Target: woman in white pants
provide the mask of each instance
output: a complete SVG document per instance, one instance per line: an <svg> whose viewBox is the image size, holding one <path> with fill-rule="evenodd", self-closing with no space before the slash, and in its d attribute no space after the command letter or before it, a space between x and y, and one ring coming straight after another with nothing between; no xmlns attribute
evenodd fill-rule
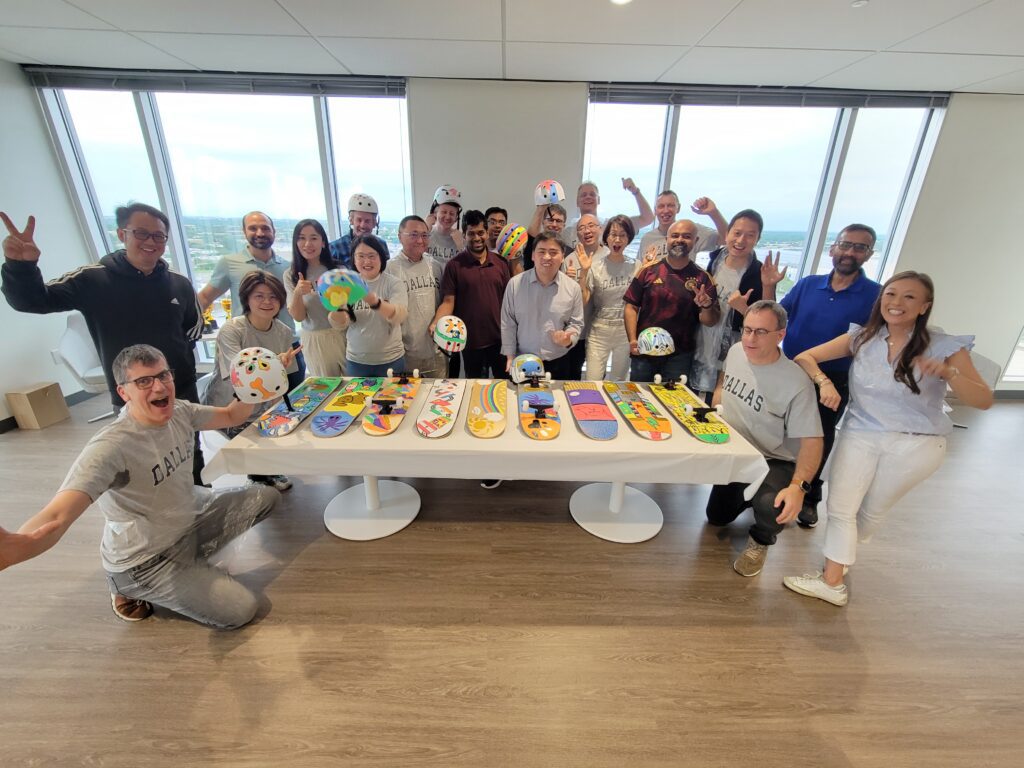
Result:
<svg viewBox="0 0 1024 768"><path fill-rule="evenodd" d="M624 250L635 236L635 229L629 216L617 215L608 220L604 228L602 242L607 250L596 255L592 261L584 254L580 259L581 278L580 283L589 324L586 334L586 379L599 382L605 378L609 356L611 360L610 376L613 381L625 381L630 365L630 351L623 318L624 310L623 296L631 281L635 265L633 261L625 258Z"/></svg>
<svg viewBox="0 0 1024 768"><path fill-rule="evenodd" d="M993 394L977 372L969 355L974 336L952 336L926 328L935 296L932 280L924 274L910 271L895 274L884 285L864 328L853 324L849 333L799 354L796 360L818 387L822 405L835 409L841 398L818 364L852 355L849 408L831 460L823 573L783 578L790 590L840 606L847 604L848 594L843 575L855 561L857 544L868 541L888 511L910 490L930 476L941 465L952 423L942 410L947 387L966 405L986 409L992 404Z"/></svg>

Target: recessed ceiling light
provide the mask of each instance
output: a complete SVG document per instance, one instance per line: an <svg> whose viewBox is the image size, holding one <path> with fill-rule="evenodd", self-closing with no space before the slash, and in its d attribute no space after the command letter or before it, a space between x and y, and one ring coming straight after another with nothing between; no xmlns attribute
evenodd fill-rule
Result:
<svg viewBox="0 0 1024 768"><path fill-rule="evenodd" d="M851 7L856 8L860 8L868 5L870 0L853 0L851 3Z"/></svg>
<svg viewBox="0 0 1024 768"><path fill-rule="evenodd" d="M611 0L612 3L618 5L625 5L631 2L633 0Z"/></svg>

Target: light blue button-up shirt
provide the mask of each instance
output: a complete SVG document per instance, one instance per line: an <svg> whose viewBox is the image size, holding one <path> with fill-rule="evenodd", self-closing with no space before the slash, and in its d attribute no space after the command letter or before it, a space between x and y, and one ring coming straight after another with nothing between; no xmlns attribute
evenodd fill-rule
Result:
<svg viewBox="0 0 1024 768"><path fill-rule="evenodd" d="M538 279L533 268L512 278L505 290L501 311L501 353L510 356L527 353L537 354L544 361L555 360L565 355L570 349L556 344L551 338L551 331L564 330L574 334L574 344L578 341L583 329L583 310L582 293L578 283L558 271L553 282L545 287Z"/></svg>
<svg viewBox="0 0 1024 768"><path fill-rule="evenodd" d="M904 384L894 378L895 363L888 362L888 328L883 326L877 335L859 348L853 358L850 377L850 401L843 429L945 435L952 431L952 423L942 410L947 388L946 381L936 376L916 376L920 392L917 396ZM972 349L975 336L952 336L930 328L931 342L924 356L945 359L961 349ZM850 324L851 343L862 330L860 325Z"/></svg>

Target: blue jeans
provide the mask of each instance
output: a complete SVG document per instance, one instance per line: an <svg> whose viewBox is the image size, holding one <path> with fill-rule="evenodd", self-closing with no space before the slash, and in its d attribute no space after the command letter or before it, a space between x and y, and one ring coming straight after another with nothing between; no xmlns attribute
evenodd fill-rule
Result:
<svg viewBox="0 0 1024 768"><path fill-rule="evenodd" d="M225 572L210 565L206 560L230 541L268 516L280 497L279 492L271 487L257 484L248 487L214 491L210 500L196 518L190 531L169 548L125 572L107 574L112 591L129 598L147 601L216 628L233 629L243 626L254 618L259 601L252 592Z"/></svg>
<svg viewBox="0 0 1024 768"><path fill-rule="evenodd" d="M345 371L347 376L356 377L386 377L388 369L392 370L393 374L397 375L405 372L406 361L404 355L393 362L382 364L374 365L358 363L350 360L346 360Z"/></svg>
<svg viewBox="0 0 1024 768"><path fill-rule="evenodd" d="M653 382L656 374L660 374L663 382L671 380L677 380L682 375L686 375L689 380L692 374L694 351L676 353L672 355L661 357L653 357L644 355L632 356L630 360L630 380L636 382Z"/></svg>

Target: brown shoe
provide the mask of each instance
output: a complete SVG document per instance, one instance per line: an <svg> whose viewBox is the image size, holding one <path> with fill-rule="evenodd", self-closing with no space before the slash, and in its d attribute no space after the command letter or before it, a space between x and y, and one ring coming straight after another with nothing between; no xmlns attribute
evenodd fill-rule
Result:
<svg viewBox="0 0 1024 768"><path fill-rule="evenodd" d="M768 550L768 546L759 543L751 537L749 537L746 547L742 554L734 561L733 566L734 570L743 577L754 577L760 573L764 564Z"/></svg>
<svg viewBox="0 0 1024 768"><path fill-rule="evenodd" d="M153 607L149 602L129 598L119 594L111 594L111 603L114 613L121 619L128 622L135 622L143 620L149 617L153 612Z"/></svg>

